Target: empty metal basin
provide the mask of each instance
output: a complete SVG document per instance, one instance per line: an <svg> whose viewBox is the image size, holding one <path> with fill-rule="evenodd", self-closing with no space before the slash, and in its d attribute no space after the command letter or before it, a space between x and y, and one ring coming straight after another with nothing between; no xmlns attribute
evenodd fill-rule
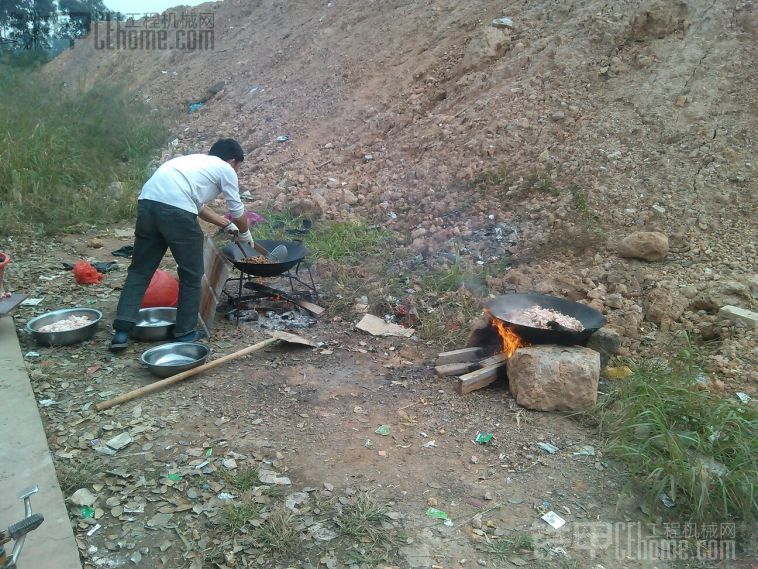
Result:
<svg viewBox="0 0 758 569"><path fill-rule="evenodd" d="M207 346L197 343L185 343L177 342L162 345L149 349L142 354L141 360L155 376L163 378L169 377L204 364L210 352Z"/></svg>
<svg viewBox="0 0 758 569"><path fill-rule="evenodd" d="M171 333L174 327L176 320L176 308L168 307L155 307L141 309L138 314L137 321L131 331L131 335L135 340L142 341L161 341L171 338Z"/></svg>

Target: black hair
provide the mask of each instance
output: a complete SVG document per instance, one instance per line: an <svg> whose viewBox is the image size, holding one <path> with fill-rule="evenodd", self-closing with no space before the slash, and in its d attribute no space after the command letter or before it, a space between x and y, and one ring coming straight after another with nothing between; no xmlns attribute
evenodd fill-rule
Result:
<svg viewBox="0 0 758 569"><path fill-rule="evenodd" d="M244 159L244 153L242 148L236 140L229 138L222 138L215 142L210 149L209 154L210 155L218 157L225 161L228 161L234 159L241 163Z"/></svg>

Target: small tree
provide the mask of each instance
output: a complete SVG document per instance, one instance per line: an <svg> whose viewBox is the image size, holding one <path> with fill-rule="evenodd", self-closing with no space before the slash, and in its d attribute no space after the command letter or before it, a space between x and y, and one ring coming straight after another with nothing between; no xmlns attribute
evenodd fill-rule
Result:
<svg viewBox="0 0 758 569"><path fill-rule="evenodd" d="M43 50L50 47L50 40L56 38L67 38L74 39L82 37L88 33L92 21L105 18L110 13L101 0L58 0L57 4L54 0L0 0L0 44L8 44L18 48L33 50Z"/></svg>

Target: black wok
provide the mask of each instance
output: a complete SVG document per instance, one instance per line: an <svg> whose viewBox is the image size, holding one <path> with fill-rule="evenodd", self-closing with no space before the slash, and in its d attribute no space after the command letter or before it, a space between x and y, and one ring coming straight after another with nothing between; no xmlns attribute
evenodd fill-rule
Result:
<svg viewBox="0 0 758 569"><path fill-rule="evenodd" d="M524 294L510 294L498 297L485 304L485 308L489 311L492 316L501 320L525 341L534 344L547 344L570 345L582 344L586 340L605 323L602 313L591 307L562 298L532 293ZM509 320L510 315L534 306L554 310L578 320L583 324L585 330L579 331L535 328L514 323Z"/></svg>
<svg viewBox="0 0 758 569"><path fill-rule="evenodd" d="M237 244L232 243L225 245L222 249L223 254L228 258L237 269L250 276L269 277L279 275L287 271L299 263L308 254L308 250L301 242L295 241L265 240L257 240L258 243L270 251L279 245L286 245L288 254L287 259L280 263L268 263L262 264L241 262L241 259L260 256L260 254L247 244L241 244L244 253Z"/></svg>

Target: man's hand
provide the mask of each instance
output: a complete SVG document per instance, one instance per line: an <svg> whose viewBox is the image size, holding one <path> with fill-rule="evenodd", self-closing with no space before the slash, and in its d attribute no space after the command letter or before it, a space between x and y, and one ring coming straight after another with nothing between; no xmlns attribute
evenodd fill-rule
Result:
<svg viewBox="0 0 758 569"><path fill-rule="evenodd" d="M248 244L251 247L253 247L254 243L250 230L246 230L248 231L238 233L235 237L235 241Z"/></svg>
<svg viewBox="0 0 758 569"><path fill-rule="evenodd" d="M235 237L239 235L240 231L236 224L232 222L231 222L223 228L223 231L229 235L233 237Z"/></svg>

